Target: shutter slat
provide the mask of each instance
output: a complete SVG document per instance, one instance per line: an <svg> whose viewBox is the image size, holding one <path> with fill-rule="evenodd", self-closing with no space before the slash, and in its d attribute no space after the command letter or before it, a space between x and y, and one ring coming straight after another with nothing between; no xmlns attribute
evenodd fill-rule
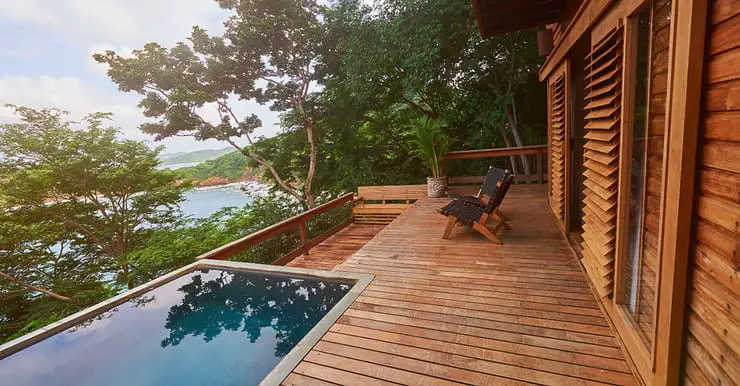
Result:
<svg viewBox="0 0 740 386"><path fill-rule="evenodd" d="M566 131L566 123L565 119L566 103L565 97L566 93L565 86L565 78L564 74L559 74L550 86L551 98L551 111L550 150L551 164L550 193L549 191L551 209L559 222L564 226L565 204L565 181Z"/></svg>
<svg viewBox="0 0 740 386"><path fill-rule="evenodd" d="M615 28L593 46L587 59L586 72L586 84L585 130L584 137L589 140L584 146L585 187L584 194L583 256L582 261L590 279L600 297L610 296L613 292L615 236L616 232L618 163L621 98L622 37L621 28Z"/></svg>

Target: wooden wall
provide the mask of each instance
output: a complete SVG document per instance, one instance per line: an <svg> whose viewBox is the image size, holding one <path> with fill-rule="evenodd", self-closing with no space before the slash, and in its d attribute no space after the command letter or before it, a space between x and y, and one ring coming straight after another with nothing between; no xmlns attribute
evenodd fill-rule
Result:
<svg viewBox="0 0 740 386"><path fill-rule="evenodd" d="M690 269L690 281L686 330L684 336L682 377L686 384L708 384L723 385L740 384L740 143L740 0L716 0L710 2L704 83L703 117L699 135L699 154L696 187L694 226L695 241Z"/></svg>

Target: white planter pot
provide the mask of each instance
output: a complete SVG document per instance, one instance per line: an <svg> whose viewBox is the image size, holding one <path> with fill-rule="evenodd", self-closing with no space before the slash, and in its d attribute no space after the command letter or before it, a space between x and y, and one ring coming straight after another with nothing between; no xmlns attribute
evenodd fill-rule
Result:
<svg viewBox="0 0 740 386"><path fill-rule="evenodd" d="M445 197L447 193L448 179L447 177L427 177L427 188L428 196L434 198Z"/></svg>

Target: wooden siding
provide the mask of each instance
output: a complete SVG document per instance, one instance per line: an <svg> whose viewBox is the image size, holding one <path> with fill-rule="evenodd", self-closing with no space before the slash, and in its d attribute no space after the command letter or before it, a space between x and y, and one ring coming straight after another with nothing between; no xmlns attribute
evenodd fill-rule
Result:
<svg viewBox="0 0 740 386"><path fill-rule="evenodd" d="M561 74L550 84L551 116L550 145L550 177L550 206L561 226L564 227L566 206L565 202L566 198L566 155L568 151L567 147L566 110L566 86L565 75Z"/></svg>
<svg viewBox="0 0 740 386"><path fill-rule="evenodd" d="M686 383L725 385L740 384L740 260L738 253L740 246L740 41L740 2L731 0L717 0L710 3L710 8L704 84L703 119L700 131L694 225L695 240L690 268L689 305L683 349L684 357L682 376Z"/></svg>
<svg viewBox="0 0 740 386"><path fill-rule="evenodd" d="M615 28L603 40L593 43L591 51L586 60L586 78L585 137L587 141L584 146L585 170L585 197L582 253L583 257L582 262L594 286L600 297L607 297L613 292L617 197L620 121L622 50L622 28Z"/></svg>
<svg viewBox="0 0 740 386"><path fill-rule="evenodd" d="M458 227L450 240L441 239L447 220L435 211L448 200L423 198L380 232L336 270L370 273L376 276L371 284L287 378L284 384L341 384L345 385L398 384L422 385L465 384L507 385L512 384L578 385L593 384L634 384L635 380L624 360L623 355L595 300L575 257L547 208L546 189L544 185L514 185L501 208L511 220L512 229L500 233L505 245L494 245L470 229Z"/></svg>

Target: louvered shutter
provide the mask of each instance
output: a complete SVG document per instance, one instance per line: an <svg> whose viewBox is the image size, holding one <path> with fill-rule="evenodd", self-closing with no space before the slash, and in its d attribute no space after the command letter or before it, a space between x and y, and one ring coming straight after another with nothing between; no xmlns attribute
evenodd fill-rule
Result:
<svg viewBox="0 0 740 386"><path fill-rule="evenodd" d="M617 28L592 47L590 54L586 58L585 136L586 142L584 146L585 170L585 197L582 253L584 266L601 297L609 296L613 291L618 183L619 142L622 64L622 37L621 28Z"/></svg>
<svg viewBox="0 0 740 386"><path fill-rule="evenodd" d="M562 226L564 226L565 208L565 184L566 136L566 120L565 113L566 105L565 78L563 74L555 78L556 79L550 84L551 107L550 158L551 156L550 169L550 205L554 214Z"/></svg>

